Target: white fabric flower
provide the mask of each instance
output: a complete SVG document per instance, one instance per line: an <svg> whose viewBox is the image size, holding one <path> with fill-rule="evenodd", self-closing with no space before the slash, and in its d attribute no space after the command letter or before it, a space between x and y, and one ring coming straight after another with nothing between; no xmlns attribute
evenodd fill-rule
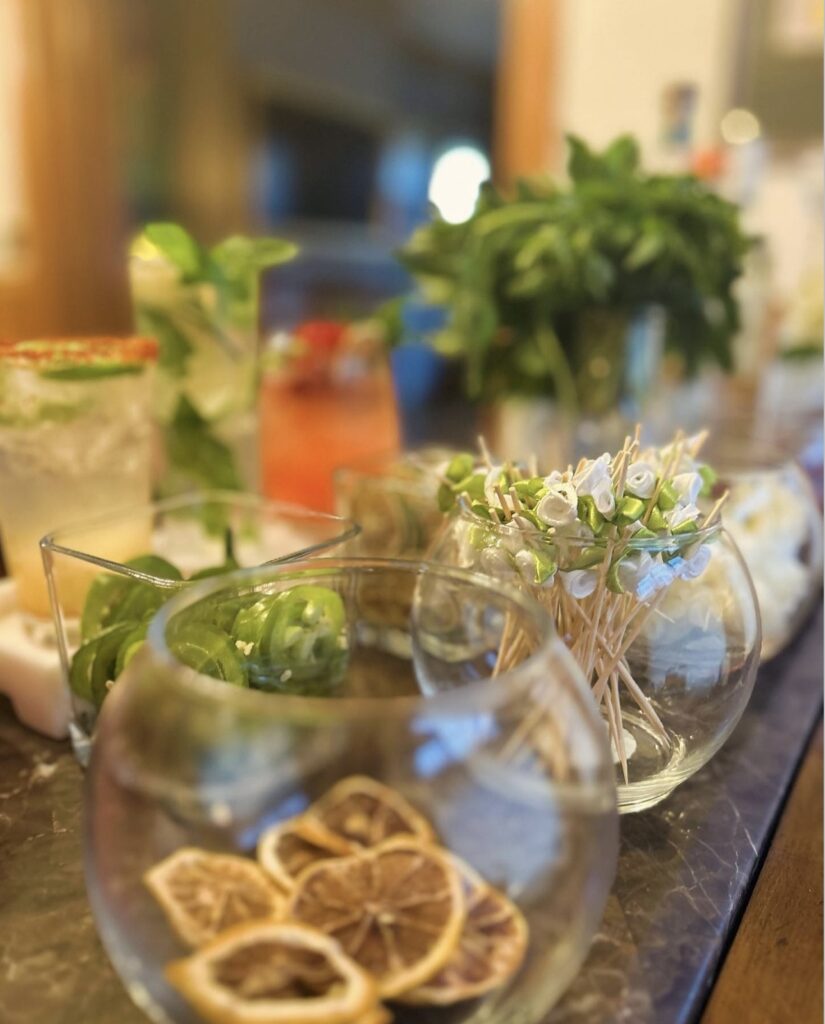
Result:
<svg viewBox="0 0 825 1024"><path fill-rule="evenodd" d="M711 561L712 554L708 545L702 545L679 566L678 572L680 577L684 579L696 579L703 573Z"/></svg>
<svg viewBox="0 0 825 1024"><path fill-rule="evenodd" d="M515 556L515 562L518 571L523 580L533 586L536 586L536 562L534 554L530 551L526 549L522 549ZM543 587L551 587L555 579L555 571L540 585Z"/></svg>
<svg viewBox="0 0 825 1024"><path fill-rule="evenodd" d="M551 526L565 526L571 524L577 519L578 497L576 487L571 483L558 483L551 484L547 494L541 498L535 510L536 516L544 523Z"/></svg>
<svg viewBox="0 0 825 1024"><path fill-rule="evenodd" d="M562 583L566 592L571 596L577 599L585 598L594 592L600 574L594 570L573 570L561 574Z"/></svg>
<svg viewBox="0 0 825 1024"><path fill-rule="evenodd" d="M597 459L591 460L574 476L573 480L578 496L589 496L593 498L596 507L601 514L608 517L612 515L615 510L615 499L612 486L611 466L611 455L606 452Z"/></svg>
<svg viewBox="0 0 825 1024"><path fill-rule="evenodd" d="M615 511L616 505L612 484L610 477L599 481L593 488L590 494L598 511L605 517L610 518Z"/></svg>
<svg viewBox="0 0 825 1024"><path fill-rule="evenodd" d="M555 484L563 481L563 474L557 470L553 470L549 475L544 478L544 484L549 487Z"/></svg>
<svg viewBox="0 0 825 1024"><path fill-rule="evenodd" d="M636 594L640 599L645 600L651 597L658 591L670 585L677 577L676 571L669 563L653 560L644 576L636 584Z"/></svg>
<svg viewBox="0 0 825 1024"><path fill-rule="evenodd" d="M655 467L646 461L636 461L629 466L626 476L625 485L625 490L639 498L646 499L652 497L656 485L657 475Z"/></svg>
<svg viewBox="0 0 825 1024"><path fill-rule="evenodd" d="M642 551L625 558L620 562L617 571L619 581L625 590L635 593L650 572L654 564L654 560L648 552Z"/></svg>
<svg viewBox="0 0 825 1024"><path fill-rule="evenodd" d="M694 521L701 515L699 508L694 504L680 505L665 514L665 520L671 530L687 522Z"/></svg>
<svg viewBox="0 0 825 1024"><path fill-rule="evenodd" d="M610 468L611 458L610 453L606 452L594 460L589 460L581 470L573 476L573 482L580 496L594 495L595 489L603 486L604 481L611 482L611 476Z"/></svg>
<svg viewBox="0 0 825 1024"><path fill-rule="evenodd" d="M482 570L489 575L500 577L507 577L513 574L514 570L513 564L511 558L507 552L498 547L488 547L481 552L480 563Z"/></svg>
<svg viewBox="0 0 825 1024"><path fill-rule="evenodd" d="M695 472L680 473L673 477L671 482L674 489L683 503L687 505L694 505L698 498L703 485L703 480L699 473Z"/></svg>

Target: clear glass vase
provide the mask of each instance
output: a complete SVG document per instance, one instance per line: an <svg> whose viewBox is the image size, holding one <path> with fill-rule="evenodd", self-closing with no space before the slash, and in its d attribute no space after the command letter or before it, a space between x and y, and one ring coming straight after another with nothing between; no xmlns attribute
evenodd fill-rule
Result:
<svg viewBox="0 0 825 1024"><path fill-rule="evenodd" d="M446 522L432 552L433 560L476 570L527 589L549 611L590 685L612 745L620 812L637 811L655 805L708 761L732 732L751 696L762 637L753 583L741 555L725 530L715 527L677 537L623 540L620 546L602 538L555 538L505 523L494 524L461 510ZM536 582L536 565L548 568L543 583Z"/></svg>
<svg viewBox="0 0 825 1024"><path fill-rule="evenodd" d="M823 535L822 515L810 480L795 460L780 445L757 438L725 437L710 444L708 458L719 476L719 487L731 491L724 513L726 527L741 552L751 574L759 603L762 625L762 660L770 659L783 650L796 634L822 591Z"/></svg>
<svg viewBox="0 0 825 1024"><path fill-rule="evenodd" d="M575 975L598 925L617 862L615 785L605 736L582 677L541 606L518 590L456 568L409 561L324 558L204 581L176 597L153 619L147 644L131 664L103 709L91 763L87 798L86 875L92 906L104 942L129 991L154 1019L186 1024L209 1019L215 986L176 983L201 956L244 937L221 999L236 1000L250 961L267 964L268 949L255 944L260 915L308 924L370 970L396 1022L539 1022ZM162 879L190 857L221 874L215 854L232 855L236 876L268 875L275 908L237 909L233 921L253 921L225 939L226 918L186 921L201 906L216 906L202 875L176 913L164 898ZM232 616L242 677L224 682L226 650L206 664L191 657L190 640ZM460 959L481 893L498 907L486 924L482 970L472 981ZM441 881L424 884L413 864L391 892L384 887L399 842L409 861L430 866ZM292 859L284 834L316 843L306 865ZM165 967L217 930L223 937L170 972ZM308 905L328 878L340 879L328 904ZM435 893L448 908L418 920ZM419 921L418 939L410 945L404 923ZM509 643L514 630L522 640L517 651Z"/></svg>
<svg viewBox="0 0 825 1024"><path fill-rule="evenodd" d="M40 545L64 676L70 695L73 716L68 729L79 761L86 764L99 707L146 635L148 621L160 605L193 579L242 566L253 566L308 555L347 542L357 535L358 528L346 519L244 494L229 492L206 492L139 505L82 521L43 537Z"/></svg>
<svg viewBox="0 0 825 1024"><path fill-rule="evenodd" d="M358 523L361 529L356 545L359 554L383 557L412 557L425 555L441 526L442 518L436 503L440 471L456 453L452 450L440 447L429 447L399 455L393 453L341 467L334 472L335 509L339 514Z"/></svg>
<svg viewBox="0 0 825 1024"><path fill-rule="evenodd" d="M597 451L618 449L627 433L631 433L636 422L645 417L660 378L666 319L661 307L647 306L632 311L597 307L584 309L559 326L559 336L568 339L562 350L567 372L555 374L554 395L508 393L480 410L480 427L491 450L503 458L518 460L534 452L541 465L561 466Z"/></svg>
<svg viewBox="0 0 825 1024"><path fill-rule="evenodd" d="M254 492L260 490L259 393L259 270L252 266L245 275L209 280L191 280L143 235L130 256L129 269L135 323L140 332L157 339L159 346L158 373L153 395L153 411L158 427L153 473L155 494L163 498L197 489L227 489Z"/></svg>

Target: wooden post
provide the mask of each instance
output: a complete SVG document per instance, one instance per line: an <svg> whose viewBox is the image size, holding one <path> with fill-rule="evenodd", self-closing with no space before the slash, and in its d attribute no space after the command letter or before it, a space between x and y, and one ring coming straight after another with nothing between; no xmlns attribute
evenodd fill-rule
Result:
<svg viewBox="0 0 825 1024"><path fill-rule="evenodd" d="M530 176L547 170L555 157L558 147L558 131L555 98L557 78L558 0L501 0L501 45L497 85L494 136L494 169L496 182L507 189L520 176Z"/></svg>
<svg viewBox="0 0 825 1024"><path fill-rule="evenodd" d="M126 280L124 223L113 92L114 48L110 0L0 0L13 6L13 22L19 35L22 73L19 101L19 135L10 144L19 148L24 210L19 260L0 274L0 337L21 338L62 334L127 332L131 321Z"/></svg>

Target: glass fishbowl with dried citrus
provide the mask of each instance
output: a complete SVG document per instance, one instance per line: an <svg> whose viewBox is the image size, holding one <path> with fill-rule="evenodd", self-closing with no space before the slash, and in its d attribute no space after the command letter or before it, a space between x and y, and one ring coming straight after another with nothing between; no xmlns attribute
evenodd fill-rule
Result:
<svg viewBox="0 0 825 1024"><path fill-rule="evenodd" d="M92 756L88 805L87 877L92 905L106 947L132 995L154 1018L186 1024L351 1024L540 1021L577 971L600 919L617 856L616 794L606 737L579 671L540 606L517 590L452 567L389 560L323 558L203 580L175 597L151 622L147 639L104 705ZM240 674L221 671L230 656L241 668Z"/></svg>

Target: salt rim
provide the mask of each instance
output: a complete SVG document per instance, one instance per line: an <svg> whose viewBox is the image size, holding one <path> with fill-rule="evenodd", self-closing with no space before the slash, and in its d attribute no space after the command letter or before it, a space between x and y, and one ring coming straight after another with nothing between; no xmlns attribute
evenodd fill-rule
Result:
<svg viewBox="0 0 825 1024"><path fill-rule="evenodd" d="M122 365L153 362L157 360L159 347L155 338L137 336L119 337L113 336L93 336L89 337L41 339L20 341L0 340L0 362L16 367L34 369L109 364Z"/></svg>

